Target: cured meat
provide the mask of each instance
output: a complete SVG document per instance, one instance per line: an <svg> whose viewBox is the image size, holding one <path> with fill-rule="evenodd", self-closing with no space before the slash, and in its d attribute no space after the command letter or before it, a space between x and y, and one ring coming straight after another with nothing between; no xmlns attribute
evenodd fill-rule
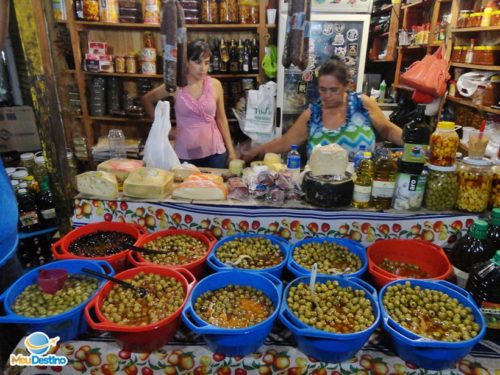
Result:
<svg viewBox="0 0 500 375"><path fill-rule="evenodd" d="M286 37L285 41L282 61L282 65L286 68L290 67L292 59L291 50L291 46L292 40L291 33L292 27L294 20L293 16L294 6L295 1L290 0L288 4L287 19L286 34L285 32Z"/></svg>
<svg viewBox="0 0 500 375"><path fill-rule="evenodd" d="M166 91L172 93L176 91L177 87L177 50L178 46L177 31L177 11L176 0L167 0L162 3L161 22L160 28L163 52L164 66L164 82Z"/></svg>
<svg viewBox="0 0 500 375"><path fill-rule="evenodd" d="M309 36L311 13L311 0L305 0L305 19L301 31L302 34L300 48L298 65L299 69L304 70L307 68L309 57Z"/></svg>
<svg viewBox="0 0 500 375"><path fill-rule="evenodd" d="M227 183L228 191L228 198L232 199L241 200L247 200L249 197L249 191L248 186L244 183L242 179L238 177L234 177L229 179Z"/></svg>
<svg viewBox="0 0 500 375"><path fill-rule="evenodd" d="M187 86L187 78L185 70L187 66L187 39L185 23L185 17L184 10L182 6L179 1L175 1L177 10L177 86L182 87Z"/></svg>
<svg viewBox="0 0 500 375"><path fill-rule="evenodd" d="M307 0L292 0L292 4L295 4L293 9L294 13L293 17L294 21L291 32L291 59L292 64L298 67L301 65L303 60L301 54L302 56L304 45L304 31L306 16L306 8Z"/></svg>

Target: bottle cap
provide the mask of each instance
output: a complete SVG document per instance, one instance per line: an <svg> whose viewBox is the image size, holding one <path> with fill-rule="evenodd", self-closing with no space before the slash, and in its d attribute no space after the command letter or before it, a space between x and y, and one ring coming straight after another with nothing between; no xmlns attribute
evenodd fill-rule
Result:
<svg viewBox="0 0 500 375"><path fill-rule="evenodd" d="M372 153L369 151L365 151L363 154L364 158L366 159L370 159L372 157Z"/></svg>
<svg viewBox="0 0 500 375"><path fill-rule="evenodd" d="M12 167L7 167L9 168L5 168L7 174L9 178L13 175L12 174L16 171L16 168Z"/></svg>
<svg viewBox="0 0 500 375"><path fill-rule="evenodd" d="M500 266L500 250L497 250L494 256L491 260L498 266Z"/></svg>
<svg viewBox="0 0 500 375"><path fill-rule="evenodd" d="M437 126L439 129L448 130L454 130L455 126L455 124L454 122L446 121L441 121L440 123L439 121Z"/></svg>
<svg viewBox="0 0 500 375"><path fill-rule="evenodd" d="M491 212L491 224L496 226L500 226L500 208L494 208Z"/></svg>
<svg viewBox="0 0 500 375"><path fill-rule="evenodd" d="M298 150L298 146L296 144L292 144L291 146L291 150Z"/></svg>
<svg viewBox="0 0 500 375"><path fill-rule="evenodd" d="M444 172L452 172L456 171L457 168L456 165L448 166L438 166L430 164L427 165L430 170Z"/></svg>
<svg viewBox="0 0 500 375"><path fill-rule="evenodd" d="M480 219L476 219L478 220L475 220L470 230L470 235L476 239L477 239L481 240L486 238L487 234L488 225L486 221Z"/></svg>
<svg viewBox="0 0 500 375"><path fill-rule="evenodd" d="M31 160L35 158L35 157L34 153L24 153L20 155L21 160L25 161L27 160Z"/></svg>
<svg viewBox="0 0 500 375"><path fill-rule="evenodd" d="M45 158L43 156L39 156L35 158L35 163L38 165L44 165L45 163Z"/></svg>

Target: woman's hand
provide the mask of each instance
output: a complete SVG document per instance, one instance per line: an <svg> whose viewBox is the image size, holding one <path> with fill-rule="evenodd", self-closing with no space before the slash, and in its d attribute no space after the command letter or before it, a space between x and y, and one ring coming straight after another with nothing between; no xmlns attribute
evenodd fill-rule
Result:
<svg viewBox="0 0 500 375"><path fill-rule="evenodd" d="M247 163L251 162L252 161L257 157L259 153L257 148L255 146L254 148L250 148L244 151L242 151L240 158L246 162Z"/></svg>
<svg viewBox="0 0 500 375"><path fill-rule="evenodd" d="M232 151L228 151L228 162L230 162L230 161L238 159L236 152L233 149Z"/></svg>

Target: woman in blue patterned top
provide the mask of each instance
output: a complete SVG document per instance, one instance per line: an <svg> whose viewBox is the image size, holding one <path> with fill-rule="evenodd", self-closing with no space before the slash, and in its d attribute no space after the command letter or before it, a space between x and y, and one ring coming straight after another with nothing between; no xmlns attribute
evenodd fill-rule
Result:
<svg viewBox="0 0 500 375"><path fill-rule="evenodd" d="M373 150L375 146L375 130L383 137L396 145L402 145L402 130L385 116L375 101L363 94L348 91L347 87L349 82L347 66L337 57L333 57L322 65L319 69L318 84L320 99L301 114L287 133L277 139L249 150L242 155L242 159L249 161L262 156L269 152L280 153L288 152L292 144L302 144L307 141L307 151L309 156L314 146L336 143L343 147L348 151L351 158L363 144L367 150Z"/></svg>

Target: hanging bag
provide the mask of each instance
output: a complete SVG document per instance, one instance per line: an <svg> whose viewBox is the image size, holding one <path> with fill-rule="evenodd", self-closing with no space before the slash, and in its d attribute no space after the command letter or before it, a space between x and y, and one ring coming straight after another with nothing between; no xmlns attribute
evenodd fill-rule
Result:
<svg viewBox="0 0 500 375"><path fill-rule="evenodd" d="M425 56L422 60L414 62L400 78L401 83L429 95L436 97L444 95L446 88L446 83L450 78L448 71L448 63L443 57L444 53L444 49L442 45L434 54Z"/></svg>
<svg viewBox="0 0 500 375"><path fill-rule="evenodd" d="M171 129L170 114L170 103L167 101L158 101L155 111L154 121L150 130L144 149L144 157L143 159L147 167L161 168L162 169L169 170L174 167L180 165L180 161L171 144L168 137Z"/></svg>

